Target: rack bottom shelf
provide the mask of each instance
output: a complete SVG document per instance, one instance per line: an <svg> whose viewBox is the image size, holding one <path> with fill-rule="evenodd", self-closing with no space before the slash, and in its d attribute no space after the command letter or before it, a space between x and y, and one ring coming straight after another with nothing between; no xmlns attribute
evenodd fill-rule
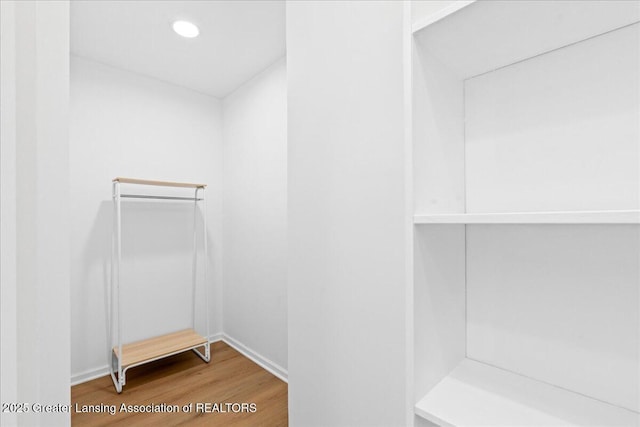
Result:
<svg viewBox="0 0 640 427"><path fill-rule="evenodd" d="M123 368L158 359L196 347L207 345L207 339L197 333L192 329L186 329L184 330L131 343L122 346L122 364ZM119 357L118 351L118 347L114 347L113 351L116 357Z"/></svg>
<svg viewBox="0 0 640 427"><path fill-rule="evenodd" d="M636 412L615 406L563 389L494 367L465 358L450 374L441 381L418 402L415 407L416 414L438 425L457 426L555 426L578 425L603 426L638 426L640 415Z"/></svg>

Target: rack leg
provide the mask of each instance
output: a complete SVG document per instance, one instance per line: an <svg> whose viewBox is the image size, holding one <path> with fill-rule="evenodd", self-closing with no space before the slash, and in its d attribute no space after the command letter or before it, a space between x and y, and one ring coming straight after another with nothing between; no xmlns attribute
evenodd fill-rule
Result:
<svg viewBox="0 0 640 427"><path fill-rule="evenodd" d="M111 377L117 392L121 393L124 386L126 382L125 374L122 370L118 362L118 359L113 352L112 355L112 362L110 372Z"/></svg>
<svg viewBox="0 0 640 427"><path fill-rule="evenodd" d="M194 353L195 353L203 360L208 363L210 362L210 343L207 342L204 347L205 347L205 353L203 354L196 348L192 349Z"/></svg>
<svg viewBox="0 0 640 427"><path fill-rule="evenodd" d="M205 319L206 337L207 343L205 347L205 353L206 361L209 362L210 358L210 345L209 341L210 337L209 310L209 298L208 268L207 266L209 261L207 231L208 233L207 220L207 213L206 190L203 186L201 200L202 198L203 230L204 262L203 264L204 280L205 308Z"/></svg>

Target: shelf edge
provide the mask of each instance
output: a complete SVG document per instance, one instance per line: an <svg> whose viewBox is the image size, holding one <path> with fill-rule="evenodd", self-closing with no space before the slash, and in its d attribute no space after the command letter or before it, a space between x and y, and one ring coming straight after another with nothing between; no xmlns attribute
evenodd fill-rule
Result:
<svg viewBox="0 0 640 427"><path fill-rule="evenodd" d="M414 214L414 225L429 224L604 224L640 224L640 210L618 210L616 211L581 211L537 212L491 213L445 214Z"/></svg>

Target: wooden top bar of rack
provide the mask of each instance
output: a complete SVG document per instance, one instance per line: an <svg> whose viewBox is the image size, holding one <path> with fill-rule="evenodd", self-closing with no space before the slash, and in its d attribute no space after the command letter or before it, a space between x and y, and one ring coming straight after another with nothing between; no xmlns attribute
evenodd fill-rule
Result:
<svg viewBox="0 0 640 427"><path fill-rule="evenodd" d="M148 185L155 186L173 187L194 188L202 188L206 187L206 184L193 183L175 182L168 181L148 180L131 178L119 177L113 178L113 182L116 182L128 184Z"/></svg>

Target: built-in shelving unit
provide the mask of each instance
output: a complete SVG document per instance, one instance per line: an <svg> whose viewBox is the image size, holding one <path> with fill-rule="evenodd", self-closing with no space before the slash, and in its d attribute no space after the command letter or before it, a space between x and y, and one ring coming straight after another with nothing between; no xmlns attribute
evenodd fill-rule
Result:
<svg viewBox="0 0 640 427"><path fill-rule="evenodd" d="M623 1L521 1L515 2L461 1L413 24L410 53L412 110L413 232L413 376L416 425L493 426L583 425L640 426L640 80L640 3Z"/></svg>
<svg viewBox="0 0 640 427"><path fill-rule="evenodd" d="M117 177L112 182L113 211L112 262L111 289L112 294L111 315L111 335L112 349L110 374L117 392L121 393L126 383L126 373L128 369L186 351L191 350L206 362L210 362L208 299L206 280L207 241L206 236L207 227L206 223L205 184L164 181ZM193 255L191 285L185 280L185 290L192 293L192 327L187 329L160 335L129 343L123 343L123 316L121 312L121 305L122 228L122 199L134 199L170 201L188 201L193 203ZM203 241L204 261L204 296L205 332L204 336L196 332L196 287L198 262L197 213L199 204L202 205L203 230L205 235ZM138 188L146 186L168 188L174 188L180 191L192 190L193 194L157 194L121 193L122 184Z"/></svg>

